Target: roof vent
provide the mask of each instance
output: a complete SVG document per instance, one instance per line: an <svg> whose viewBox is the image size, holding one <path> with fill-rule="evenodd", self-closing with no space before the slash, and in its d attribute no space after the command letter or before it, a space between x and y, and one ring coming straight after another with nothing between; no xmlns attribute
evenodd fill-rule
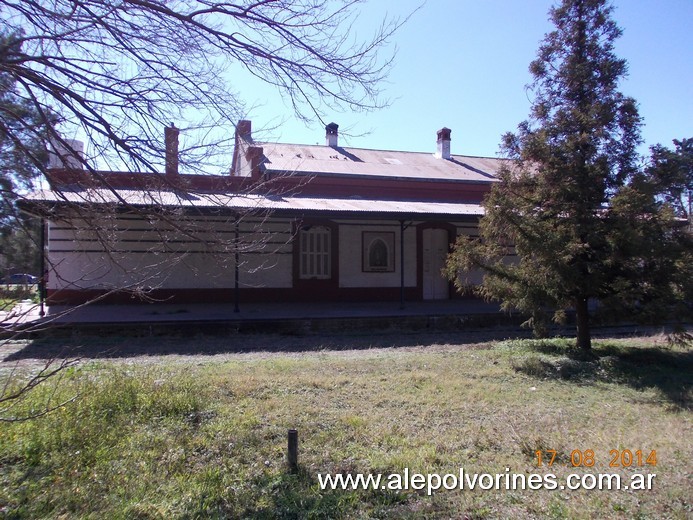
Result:
<svg viewBox="0 0 693 520"><path fill-rule="evenodd" d="M332 147L338 147L338 124L333 122L325 126L326 134L326 145Z"/></svg>
<svg viewBox="0 0 693 520"><path fill-rule="evenodd" d="M450 147L451 137L451 129L444 127L437 132L437 149L435 155L438 158L447 159L451 159Z"/></svg>

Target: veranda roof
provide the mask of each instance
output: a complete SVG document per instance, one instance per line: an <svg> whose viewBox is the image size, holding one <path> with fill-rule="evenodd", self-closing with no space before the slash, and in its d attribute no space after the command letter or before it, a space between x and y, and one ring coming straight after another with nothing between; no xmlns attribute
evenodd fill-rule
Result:
<svg viewBox="0 0 693 520"><path fill-rule="evenodd" d="M484 213L483 207L477 203L463 203L367 199L361 198L324 198L254 194L153 191L118 189L114 190L96 189L67 191L41 190L30 193L21 204L25 210L32 212L42 212L52 208L74 205L87 206L94 205L99 206L108 205L126 211L128 207L148 207L181 208L192 212L211 213L242 211L273 212L278 214L299 215L310 213L333 215L357 216L376 215L387 218L408 217L417 217L421 218L442 217L449 219L457 217L481 217Z"/></svg>

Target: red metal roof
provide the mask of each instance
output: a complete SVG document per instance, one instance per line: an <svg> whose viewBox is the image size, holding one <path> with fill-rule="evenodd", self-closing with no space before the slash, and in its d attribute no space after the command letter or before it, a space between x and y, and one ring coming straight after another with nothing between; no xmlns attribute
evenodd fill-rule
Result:
<svg viewBox="0 0 693 520"><path fill-rule="evenodd" d="M503 159L454 155L449 160L437 158L433 154L420 152L390 151L310 145L302 145L258 142L253 145L262 147L265 158L263 165L267 172L302 172L323 175L372 176L413 180L433 180L479 182L494 182Z"/></svg>

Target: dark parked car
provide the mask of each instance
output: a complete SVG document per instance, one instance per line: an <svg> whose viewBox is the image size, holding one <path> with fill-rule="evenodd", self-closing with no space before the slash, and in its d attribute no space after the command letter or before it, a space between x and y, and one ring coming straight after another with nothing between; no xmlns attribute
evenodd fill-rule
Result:
<svg viewBox="0 0 693 520"><path fill-rule="evenodd" d="M23 273L16 273L9 276L2 280L2 283L7 284L35 284L38 282L38 278L34 275Z"/></svg>

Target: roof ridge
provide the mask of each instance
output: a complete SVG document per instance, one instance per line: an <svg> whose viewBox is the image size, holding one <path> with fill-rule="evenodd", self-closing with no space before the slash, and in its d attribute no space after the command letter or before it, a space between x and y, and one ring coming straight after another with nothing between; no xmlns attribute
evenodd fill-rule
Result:
<svg viewBox="0 0 693 520"><path fill-rule="evenodd" d="M375 148L352 147L348 146L339 146L338 149L351 150L360 150L372 152L401 153L423 155L428 155L435 156L434 152L413 151L407 150L395 150ZM332 148L323 144L288 143L269 141L254 141L255 146L270 145L306 147L325 149ZM509 160L504 158L478 155L469 155L454 153L451 156L474 158L478 159Z"/></svg>

